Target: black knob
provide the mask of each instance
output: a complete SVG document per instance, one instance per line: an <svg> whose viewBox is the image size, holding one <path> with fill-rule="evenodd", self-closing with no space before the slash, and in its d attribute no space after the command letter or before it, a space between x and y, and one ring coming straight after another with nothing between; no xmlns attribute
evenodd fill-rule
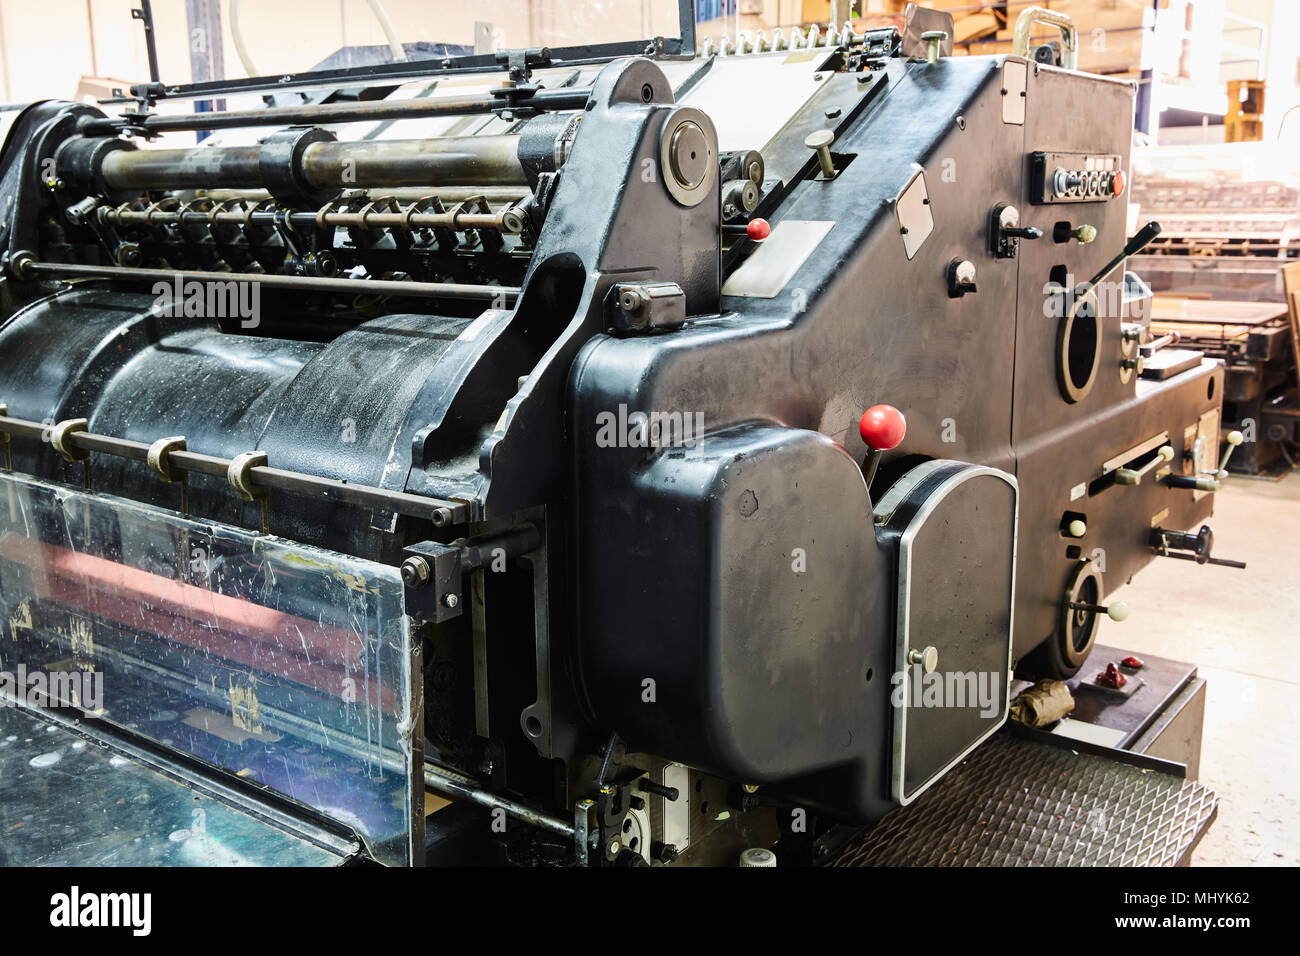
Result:
<svg viewBox="0 0 1300 956"><path fill-rule="evenodd" d="M648 778L641 778L637 783L637 787L643 792L660 796L670 801L676 801L680 795L678 788L670 787L652 781Z"/></svg>

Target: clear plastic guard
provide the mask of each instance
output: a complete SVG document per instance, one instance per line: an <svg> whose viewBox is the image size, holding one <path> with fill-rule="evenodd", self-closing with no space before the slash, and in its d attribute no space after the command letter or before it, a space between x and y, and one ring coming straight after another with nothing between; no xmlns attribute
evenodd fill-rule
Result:
<svg viewBox="0 0 1300 956"><path fill-rule="evenodd" d="M10 474L0 474L0 690L32 706L67 706L235 776L258 783L353 829L378 863L407 866L420 858L423 840L419 665L405 612L398 569L218 524L193 520L124 500L62 487Z"/></svg>

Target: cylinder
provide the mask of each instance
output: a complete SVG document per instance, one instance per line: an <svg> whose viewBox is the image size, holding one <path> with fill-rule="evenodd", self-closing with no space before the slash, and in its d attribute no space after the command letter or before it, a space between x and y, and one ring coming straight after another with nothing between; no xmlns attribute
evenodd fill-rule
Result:
<svg viewBox="0 0 1300 956"><path fill-rule="evenodd" d="M306 180L318 188L368 186L379 187L453 185L487 186L527 184L517 156L519 135L493 135L393 141L333 142L314 143L307 148L303 157L303 170Z"/></svg>
<svg viewBox="0 0 1300 956"><path fill-rule="evenodd" d="M482 186L526 185L526 177L517 157L518 135L498 135L409 140L312 143L302 153L302 173L307 182L319 189L447 185ZM112 190L155 190L211 188L261 188L266 186L260 166L261 146L116 151L103 156L102 181Z"/></svg>
<svg viewBox="0 0 1300 956"><path fill-rule="evenodd" d="M109 188L115 190L138 190L200 188L207 185L246 188L263 186L259 166L260 146L239 147L142 150L119 150L104 157L101 169L102 179Z"/></svg>

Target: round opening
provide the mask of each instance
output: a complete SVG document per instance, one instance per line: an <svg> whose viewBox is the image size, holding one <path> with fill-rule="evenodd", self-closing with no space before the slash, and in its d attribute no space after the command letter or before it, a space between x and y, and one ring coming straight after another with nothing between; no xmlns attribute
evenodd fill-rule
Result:
<svg viewBox="0 0 1300 956"><path fill-rule="evenodd" d="M542 734L543 728L541 721L535 715L530 715L524 719L525 729L528 734L533 737L538 737Z"/></svg>
<svg viewBox="0 0 1300 956"><path fill-rule="evenodd" d="M1096 369L1095 355L1098 332L1097 319L1085 305L1080 309L1073 322L1067 346L1067 364L1072 386L1081 390L1087 387Z"/></svg>
<svg viewBox="0 0 1300 956"><path fill-rule="evenodd" d="M1101 325L1097 317L1096 303L1090 292L1074 309L1061 320L1057 338L1056 360L1058 385L1063 397L1070 403L1081 401L1089 392L1095 380L1101 361Z"/></svg>
<svg viewBox="0 0 1300 956"><path fill-rule="evenodd" d="M641 91L641 96L644 102L649 103L653 98L653 89L650 83L643 84Z"/></svg>

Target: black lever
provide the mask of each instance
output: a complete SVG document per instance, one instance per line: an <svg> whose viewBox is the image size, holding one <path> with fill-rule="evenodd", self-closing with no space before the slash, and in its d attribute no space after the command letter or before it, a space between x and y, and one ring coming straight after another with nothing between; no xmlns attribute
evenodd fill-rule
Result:
<svg viewBox="0 0 1300 956"><path fill-rule="evenodd" d="M1195 561L1199 564L1210 564L1243 569L1247 567L1246 563L1227 559L1215 558L1211 556L1214 539L1212 529L1207 525L1202 525L1196 533L1192 533L1155 528L1150 531L1150 544L1160 556Z"/></svg>
<svg viewBox="0 0 1300 956"><path fill-rule="evenodd" d="M1076 299L1084 295L1098 284L1112 271L1127 258L1138 253L1161 233L1163 227L1155 220L1149 222L1130 239L1119 253L1113 258L1089 281L1077 287L1074 294Z"/></svg>

